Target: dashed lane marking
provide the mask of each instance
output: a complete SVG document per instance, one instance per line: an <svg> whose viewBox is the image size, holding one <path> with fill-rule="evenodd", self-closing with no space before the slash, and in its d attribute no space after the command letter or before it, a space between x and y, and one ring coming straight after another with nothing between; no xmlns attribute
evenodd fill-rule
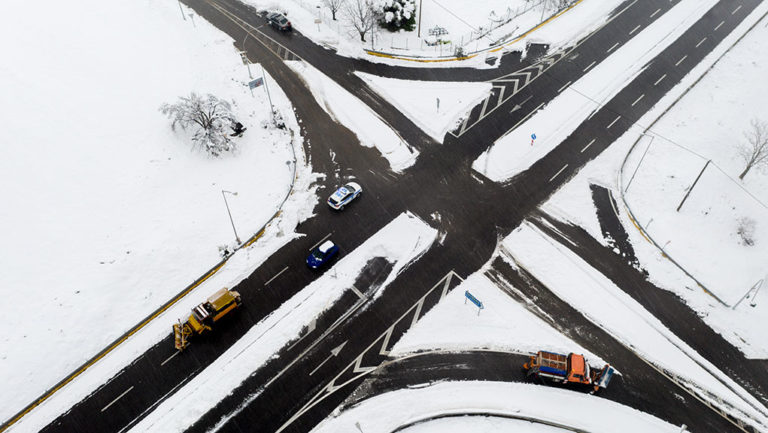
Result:
<svg viewBox="0 0 768 433"><path fill-rule="evenodd" d="M549 183L550 182L553 180L560 174L568 167L568 164L565 164L558 172L549 179Z"/></svg>
<svg viewBox="0 0 768 433"><path fill-rule="evenodd" d="M584 70L583 68L583 72L587 72L591 67L595 65L596 61L594 61L588 65Z"/></svg>
<svg viewBox="0 0 768 433"><path fill-rule="evenodd" d="M666 76L666 74L663 74L654 84L654 86L658 85Z"/></svg>
<svg viewBox="0 0 768 433"><path fill-rule="evenodd" d="M622 116L619 116L611 122L606 128L606 129L610 129L621 117Z"/></svg>
<svg viewBox="0 0 768 433"><path fill-rule="evenodd" d="M681 64L687 57L687 55L684 55L675 65L675 66L679 66L679 64Z"/></svg>
<svg viewBox="0 0 768 433"><path fill-rule="evenodd" d="M695 47L698 48L701 44L707 40L707 37L705 37L699 41L696 45Z"/></svg>
<svg viewBox="0 0 768 433"><path fill-rule="evenodd" d="M617 42L607 50L606 53L609 53L614 49L621 43Z"/></svg>
<svg viewBox="0 0 768 433"><path fill-rule="evenodd" d="M641 26L642 25L637 25L636 27L632 29L629 33L629 35L631 35L638 30Z"/></svg>
<svg viewBox="0 0 768 433"><path fill-rule="evenodd" d="M714 29L714 31L717 31L724 23L724 21L721 21Z"/></svg>
<svg viewBox="0 0 768 433"><path fill-rule="evenodd" d="M731 15L733 15L737 13L737 11L739 11L742 7L742 5L739 5L737 8L732 11Z"/></svg>
<svg viewBox="0 0 768 433"><path fill-rule="evenodd" d="M275 279L288 269L288 266L285 266L285 267L271 278L266 282L265 281L264 286L266 286Z"/></svg>
<svg viewBox="0 0 768 433"><path fill-rule="evenodd" d="M644 98L644 94L641 95L630 105L634 107L640 100Z"/></svg>
<svg viewBox="0 0 768 433"><path fill-rule="evenodd" d="M176 352L161 363L160 365L163 366L180 353L181 352L177 350ZM188 345L191 345L191 343L188 343Z"/></svg>
<svg viewBox="0 0 768 433"><path fill-rule="evenodd" d="M652 18L661 11L661 8L658 9L649 16L651 18Z"/></svg>
<svg viewBox="0 0 768 433"><path fill-rule="evenodd" d="M122 393L116 398L111 402L101 409L101 413L105 411L111 406L124 396L134 388L134 386L132 386Z"/></svg>
<svg viewBox="0 0 768 433"><path fill-rule="evenodd" d="M562 86L562 87L558 89L558 93L562 92L562 90L563 90L570 85L572 81L568 81L567 83Z"/></svg>
<svg viewBox="0 0 768 433"><path fill-rule="evenodd" d="M592 145L596 140L597 139L592 139L585 147L581 149L580 153L582 153Z"/></svg>

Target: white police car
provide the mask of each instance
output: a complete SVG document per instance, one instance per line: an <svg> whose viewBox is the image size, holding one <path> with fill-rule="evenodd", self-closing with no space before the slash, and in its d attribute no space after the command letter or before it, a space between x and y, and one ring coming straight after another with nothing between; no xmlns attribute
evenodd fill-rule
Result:
<svg viewBox="0 0 768 433"><path fill-rule="evenodd" d="M330 207L337 210L343 209L348 204L362 193L362 189L360 185L354 182L350 182L335 191L329 198L327 202Z"/></svg>

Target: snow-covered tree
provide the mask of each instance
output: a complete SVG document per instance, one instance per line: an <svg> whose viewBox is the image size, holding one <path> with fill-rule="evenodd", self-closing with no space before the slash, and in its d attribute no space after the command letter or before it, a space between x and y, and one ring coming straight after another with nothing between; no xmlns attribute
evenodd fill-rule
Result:
<svg viewBox="0 0 768 433"><path fill-rule="evenodd" d="M738 178L743 179L750 170L754 167L764 167L768 166L768 123L754 118L750 123L751 129L745 132L744 135L749 144L742 144L739 148L739 152L746 164L745 168Z"/></svg>
<svg viewBox="0 0 768 433"><path fill-rule="evenodd" d="M236 144L228 138L228 129L233 121L230 104L211 94L201 96L193 92L187 97L179 97L179 101L174 104L165 103L160 107L160 111L172 120L172 127L174 131L177 125L186 131L189 127L193 129L192 141L198 146L212 156L218 156L225 152L234 150Z"/></svg>
<svg viewBox="0 0 768 433"><path fill-rule="evenodd" d="M333 20L336 20L336 14L341 8L344 2L344 0L322 0L322 3L331 10Z"/></svg>
<svg viewBox="0 0 768 433"><path fill-rule="evenodd" d="M396 31L403 29L410 32L415 26L415 0L376 0L375 9L380 17L380 24L392 31Z"/></svg>
<svg viewBox="0 0 768 433"><path fill-rule="evenodd" d="M365 42L365 34L373 28L376 16L372 0L344 0L343 10L349 23L359 34L362 42Z"/></svg>

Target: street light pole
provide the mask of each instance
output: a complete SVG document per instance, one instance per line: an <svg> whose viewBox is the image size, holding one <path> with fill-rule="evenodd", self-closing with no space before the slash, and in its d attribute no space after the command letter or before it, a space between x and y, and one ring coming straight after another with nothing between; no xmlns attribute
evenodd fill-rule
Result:
<svg viewBox="0 0 768 433"><path fill-rule="evenodd" d="M237 192L232 192L224 190L222 190L222 195L225 202L225 206L226 206L231 223L236 239L237 244L240 246L241 242L238 235L237 234L228 203L226 197L225 193L228 193L237 196Z"/></svg>

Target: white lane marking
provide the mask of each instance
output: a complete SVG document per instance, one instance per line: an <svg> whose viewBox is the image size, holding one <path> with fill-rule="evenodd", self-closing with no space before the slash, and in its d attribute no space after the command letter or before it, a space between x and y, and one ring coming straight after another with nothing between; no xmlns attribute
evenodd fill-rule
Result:
<svg viewBox="0 0 768 433"><path fill-rule="evenodd" d="M582 153L593 144L596 140L597 139L592 139L585 147L581 149L580 153Z"/></svg>
<svg viewBox="0 0 768 433"><path fill-rule="evenodd" d="M641 27L641 25L637 25L636 27L632 29L629 33L629 35L631 35Z"/></svg>
<svg viewBox="0 0 768 433"><path fill-rule="evenodd" d="M631 106L635 106L637 102L638 102L642 99L644 98L644 94L643 94L635 100L631 105Z"/></svg>
<svg viewBox="0 0 768 433"><path fill-rule="evenodd" d="M506 132L505 133L501 138L505 137L507 135L525 121L532 115L540 109L545 103L540 103L536 108L531 111L522 119Z"/></svg>
<svg viewBox="0 0 768 433"><path fill-rule="evenodd" d="M568 167L568 164L565 164L558 172L549 179L549 183L550 182L554 179Z"/></svg>
<svg viewBox="0 0 768 433"><path fill-rule="evenodd" d="M559 90L558 88L558 93L559 93L563 90L568 86L570 85L572 81L568 81L567 83L563 85Z"/></svg>
<svg viewBox="0 0 768 433"><path fill-rule="evenodd" d="M268 285L271 282L279 276L288 269L288 266L285 266L284 268L271 278L266 282L265 281L264 286Z"/></svg>
<svg viewBox="0 0 768 433"><path fill-rule="evenodd" d="M594 61L584 69L583 68L583 72L585 72L591 68L596 62L597 61Z"/></svg>
<svg viewBox="0 0 768 433"><path fill-rule="evenodd" d="M312 246L309 250L310 251L314 250L317 246L324 242L326 239L330 237L332 233L329 233L318 242Z"/></svg>
<svg viewBox="0 0 768 433"><path fill-rule="evenodd" d="M361 299L363 299L367 297L361 292L353 285L352 284L351 288L354 293Z"/></svg>
<svg viewBox="0 0 768 433"><path fill-rule="evenodd" d="M704 37L703 39L699 41L695 47L698 48L701 44L707 40L707 37Z"/></svg>
<svg viewBox="0 0 768 433"><path fill-rule="evenodd" d="M180 353L181 352L177 350L174 354L169 357L160 364L162 366L164 365ZM191 345L191 343L188 343L188 345Z"/></svg>
<svg viewBox="0 0 768 433"><path fill-rule="evenodd" d="M133 386L132 386L129 388L121 394L111 402L101 409L101 412L103 412L109 408L109 407L115 403L121 398L129 392L135 387Z"/></svg>
<svg viewBox="0 0 768 433"><path fill-rule="evenodd" d="M622 116L619 116L611 122L607 127L606 129L610 129L610 127L614 125L621 117Z"/></svg>
<svg viewBox="0 0 768 433"><path fill-rule="evenodd" d="M609 53L615 48L619 45L619 42L617 42L607 50L606 53Z"/></svg>
<svg viewBox="0 0 768 433"><path fill-rule="evenodd" d="M684 55L675 65L675 66L679 66L679 64L683 62L687 57L687 55Z"/></svg>
<svg viewBox="0 0 768 433"><path fill-rule="evenodd" d="M733 15L742 8L742 5L739 5L731 14Z"/></svg>
<svg viewBox="0 0 768 433"><path fill-rule="evenodd" d="M714 29L714 31L717 31L724 23L724 21L721 21Z"/></svg>
<svg viewBox="0 0 768 433"><path fill-rule="evenodd" d="M658 85L666 76L666 74L662 75L654 84L654 86Z"/></svg>
<svg viewBox="0 0 768 433"><path fill-rule="evenodd" d="M649 18L652 18L662 10L660 8L658 9L649 16Z"/></svg>

